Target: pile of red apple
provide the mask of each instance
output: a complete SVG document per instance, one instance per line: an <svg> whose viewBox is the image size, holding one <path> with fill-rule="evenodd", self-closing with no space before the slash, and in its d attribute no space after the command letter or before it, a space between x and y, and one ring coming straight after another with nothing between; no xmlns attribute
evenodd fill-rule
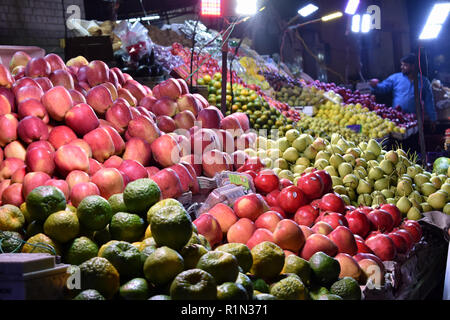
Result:
<svg viewBox="0 0 450 320"><path fill-rule="evenodd" d="M186 81L179 79L168 79L152 89L139 83L118 68L110 68L103 62L98 60L89 62L84 57L77 57L65 63L60 57L54 54L32 59L24 52L17 52L12 58L9 68L0 64L0 198L2 204L21 205L30 191L41 185L53 185L61 189L69 202L76 206L87 195L98 194L106 198L116 193L121 193L128 182L141 178L151 177L159 186L164 198L176 198L186 191L199 192L197 176L203 174L211 177L222 170L231 170L245 162L246 156L243 151L257 138L254 134L244 134L249 128L249 121L246 115L237 113L225 118L217 108L210 106L201 95L189 93Z"/></svg>
<svg viewBox="0 0 450 320"><path fill-rule="evenodd" d="M341 258L356 265L360 260L369 259L382 267L382 261L391 261L396 259L398 254L407 254L421 238L422 232L420 225L416 221L402 220L402 216L396 205L386 204L378 208L346 206L338 194L332 192L331 176L325 171L317 171L305 174L298 180L297 186L281 181L271 170L255 166L254 183L258 194L251 193L236 200L232 208L220 203L194 220L199 232L207 238L213 247L225 241L230 242L244 243L250 248L263 241L270 241L280 246L287 255L294 254L308 260L314 253L321 251L333 257ZM245 171L250 174L252 170Z"/></svg>

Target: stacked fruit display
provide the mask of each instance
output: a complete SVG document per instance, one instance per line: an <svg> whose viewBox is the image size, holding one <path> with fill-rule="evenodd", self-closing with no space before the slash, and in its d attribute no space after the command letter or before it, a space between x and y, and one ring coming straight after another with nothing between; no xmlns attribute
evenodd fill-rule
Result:
<svg viewBox="0 0 450 320"><path fill-rule="evenodd" d="M248 85L255 85L259 87L263 90L267 90L271 87L262 74L263 72L264 66L258 64L255 59L245 56L241 58L240 57L239 62L246 72L239 73L240 78Z"/></svg>
<svg viewBox="0 0 450 320"><path fill-rule="evenodd" d="M260 194L250 194L237 199L232 208L219 203L194 221L200 234L204 235L212 246L219 245L225 241L229 243L241 243L252 249L264 242L271 242L283 249L286 256L294 260L303 261L290 256L296 256L309 261L319 252L335 258L340 266L339 278L351 277L362 285L366 284L371 275L370 268L377 265L378 271L375 280L379 283L384 281L384 269L382 261L391 261L402 255L406 255L422 237L421 226L415 221L403 220L401 213L395 205L386 204L376 208L346 206L344 200L337 193L329 193L332 189L332 177L325 171L316 171L303 175L295 185L284 182L270 169L258 169L245 171L254 176L255 188Z"/></svg>
<svg viewBox="0 0 450 320"><path fill-rule="evenodd" d="M382 149L381 145L374 139L357 144L344 138L338 134L333 134L330 141L319 137L315 138L308 134L302 133L294 129L287 131L286 136L276 139L268 139L264 137L258 137L254 146L255 150L249 149L245 150L250 157L257 156L281 178L297 183L303 173L307 173L315 169L328 171L332 178L334 192L339 193L347 205L360 206L376 206L388 203L397 205L402 214L412 220L417 220L422 217L422 213L437 210L448 212L449 192L449 178L446 174L431 173L427 172L417 164L401 149L387 151Z"/></svg>
<svg viewBox="0 0 450 320"><path fill-rule="evenodd" d="M294 79L290 77L282 75L278 72L278 73L266 71L265 70L264 75L267 80L272 88L276 91L280 91L283 87L301 87L302 83L298 79Z"/></svg>

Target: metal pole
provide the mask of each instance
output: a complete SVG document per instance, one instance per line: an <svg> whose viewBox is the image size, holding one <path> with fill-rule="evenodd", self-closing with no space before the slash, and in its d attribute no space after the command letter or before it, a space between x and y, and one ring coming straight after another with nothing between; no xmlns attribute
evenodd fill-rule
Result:
<svg viewBox="0 0 450 320"><path fill-rule="evenodd" d="M223 114L225 114L227 110L227 102L226 98L227 94L227 76L228 70L227 66L228 46L228 41L224 41L222 45L222 83L221 104L221 110ZM233 30L230 27L228 31L224 33L223 38L224 39L229 39L230 32Z"/></svg>
<svg viewBox="0 0 450 320"><path fill-rule="evenodd" d="M420 100L419 87L418 83L419 81L417 76L415 76L414 81L415 104L416 108L416 113L418 121L419 129L419 140L420 150L422 158L422 164L425 168L427 165L426 148L425 144L424 131L424 127L422 113L422 109L421 105L422 103Z"/></svg>

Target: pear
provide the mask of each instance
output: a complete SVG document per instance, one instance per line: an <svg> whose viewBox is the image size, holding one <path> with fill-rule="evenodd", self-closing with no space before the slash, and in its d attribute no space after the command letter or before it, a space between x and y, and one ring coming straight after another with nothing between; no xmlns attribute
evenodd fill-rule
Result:
<svg viewBox="0 0 450 320"><path fill-rule="evenodd" d="M377 157L372 151L368 150L367 150L363 152L362 157L366 159L367 160L376 160L377 158Z"/></svg>
<svg viewBox="0 0 450 320"><path fill-rule="evenodd" d="M367 173L364 168L360 167L357 167L353 172L358 179L362 179L366 177L367 177Z"/></svg>
<svg viewBox="0 0 450 320"><path fill-rule="evenodd" d="M385 160L383 155L379 155L376 160L379 162L383 161L384 160Z"/></svg>
<svg viewBox="0 0 450 320"><path fill-rule="evenodd" d="M344 202L346 206L347 205L351 205L351 202L350 197L344 194L341 194L340 196Z"/></svg>
<svg viewBox="0 0 450 320"><path fill-rule="evenodd" d="M365 159L361 158L358 158L354 161L356 162L356 166L360 167L367 168L368 164L367 166L367 161Z"/></svg>
<svg viewBox="0 0 450 320"><path fill-rule="evenodd" d="M370 139L367 146L367 151L371 151L375 156L376 157L378 157L381 153L382 148L380 144L375 140L374 139Z"/></svg>
<svg viewBox="0 0 450 320"><path fill-rule="evenodd" d="M367 160L368 168L378 167L379 166L379 162L375 160L369 160L368 162Z"/></svg>
<svg viewBox="0 0 450 320"><path fill-rule="evenodd" d="M266 158L267 156L267 151L265 150L261 150L257 151L257 156L261 159Z"/></svg>
<svg viewBox="0 0 450 320"><path fill-rule="evenodd" d="M356 164L356 160L354 156L350 154L345 154L343 157L345 162L349 163L354 167Z"/></svg>
<svg viewBox="0 0 450 320"><path fill-rule="evenodd" d="M416 164L413 166L415 166L418 173L423 173L424 171L424 170L420 165Z"/></svg>
<svg viewBox="0 0 450 320"><path fill-rule="evenodd" d="M332 143L330 144L336 144L339 140L340 138L341 140L341 136L337 133L333 133L331 136L330 142Z"/></svg>
<svg viewBox="0 0 450 320"><path fill-rule="evenodd" d="M327 166L327 167L323 169L330 174L330 176L338 177L338 173L335 168L336 167L331 166Z"/></svg>
<svg viewBox="0 0 450 320"><path fill-rule="evenodd" d="M391 150L384 155L384 157L385 159L391 161L395 166L398 163L399 159L398 155L395 151Z"/></svg>
<svg viewBox="0 0 450 320"><path fill-rule="evenodd" d="M395 195L393 191L392 193L392 191L388 189L383 189L385 190L381 190L381 192L386 199L393 198Z"/></svg>
<svg viewBox="0 0 450 320"><path fill-rule="evenodd" d="M440 189L442 185L442 182L440 178L436 176L435 176L431 178L430 181L434 186L436 189Z"/></svg>
<svg viewBox="0 0 450 320"><path fill-rule="evenodd" d="M384 173L388 175L392 174L392 173L395 169L395 167L393 163L389 160L382 160L380 163L380 167L383 171Z"/></svg>
<svg viewBox="0 0 450 320"><path fill-rule="evenodd" d="M295 165L293 169L294 174L300 174L304 173L304 172L307 168L306 166L302 165Z"/></svg>
<svg viewBox="0 0 450 320"><path fill-rule="evenodd" d="M325 150L325 149L327 145L325 140L319 137L313 141L312 145L316 150L320 151Z"/></svg>
<svg viewBox="0 0 450 320"><path fill-rule="evenodd" d="M407 156L406 152L402 149L397 149L396 152L398 155L399 156L407 157L405 156Z"/></svg>
<svg viewBox="0 0 450 320"><path fill-rule="evenodd" d="M339 165L345 162L344 158L339 154L333 154L330 158L329 162L331 166L332 166L337 169L338 169Z"/></svg>
<svg viewBox="0 0 450 320"><path fill-rule="evenodd" d="M402 180L398 182L397 187L397 194L400 196L408 196L413 192L413 188L411 183L410 182L405 180Z"/></svg>
<svg viewBox="0 0 450 320"><path fill-rule="evenodd" d="M375 181L374 186L375 190L380 191L384 190L389 188L389 179L387 178L382 178L380 179Z"/></svg>
<svg viewBox="0 0 450 320"><path fill-rule="evenodd" d="M300 176L295 176L295 173L294 175L294 180L293 181L294 185L297 185L298 180L302 177Z"/></svg>
<svg viewBox="0 0 450 320"><path fill-rule="evenodd" d="M421 187L421 191L423 195L428 196L429 196L437 191L437 190L434 185L428 182L426 183L424 183Z"/></svg>
<svg viewBox="0 0 450 320"><path fill-rule="evenodd" d="M269 149L276 148L277 143L275 143L277 142L271 139L268 139L267 142L267 148L265 149Z"/></svg>
<svg viewBox="0 0 450 320"><path fill-rule="evenodd" d="M290 146L291 148L291 144L285 136L284 138L277 139L277 147L281 152L285 152Z"/></svg>
<svg viewBox="0 0 450 320"><path fill-rule="evenodd" d="M294 142L300 135L300 133L299 131L295 129L291 129L286 132L285 137L290 143Z"/></svg>
<svg viewBox="0 0 450 320"><path fill-rule="evenodd" d="M278 174L280 175L278 175L280 179L287 179L291 181L295 180L294 179L293 173L289 170L283 170Z"/></svg>
<svg viewBox="0 0 450 320"><path fill-rule="evenodd" d="M379 206L386 203L386 201L385 197L381 194L377 194L374 198L373 196L372 205L373 206Z"/></svg>
<svg viewBox="0 0 450 320"><path fill-rule="evenodd" d="M412 203L411 202L407 197L403 196L398 200L398 201L396 205L398 209L399 209L402 214L406 215L407 213L410 209L412 207Z"/></svg>
<svg viewBox="0 0 450 320"><path fill-rule="evenodd" d="M267 152L267 156L272 159L275 160L281 158L283 156L283 152L282 152L278 149L269 149Z"/></svg>
<svg viewBox="0 0 450 320"><path fill-rule="evenodd" d="M427 176L430 180L432 177L431 173L426 171L424 171L423 174L427 175Z"/></svg>
<svg viewBox="0 0 450 320"><path fill-rule="evenodd" d="M359 183L359 179L353 174L347 174L343 179L344 186L348 187L352 189L356 189L357 188Z"/></svg>
<svg viewBox="0 0 450 320"><path fill-rule="evenodd" d="M333 187L338 186L342 186L343 184L343 182L341 178L336 176L332 176L331 179L332 177L332 185Z"/></svg>
<svg viewBox="0 0 450 320"><path fill-rule="evenodd" d="M351 148L347 149L345 153L347 154L351 154L355 159L359 158L361 154L361 150L358 148Z"/></svg>
<svg viewBox="0 0 450 320"><path fill-rule="evenodd" d="M337 146L343 150L347 150L350 147L347 141L343 138L342 138L337 142Z"/></svg>
<svg viewBox="0 0 450 320"><path fill-rule="evenodd" d="M344 153L344 152L339 146L335 145L331 145L333 144L326 146L326 151L330 152L332 154L338 154L343 155Z"/></svg>
<svg viewBox="0 0 450 320"><path fill-rule="evenodd" d="M300 156L298 152L295 148L291 147L290 147L285 150L282 157L287 161L293 163L295 163Z"/></svg>
<svg viewBox="0 0 450 320"><path fill-rule="evenodd" d="M406 173L407 171L407 167L404 163L400 162L398 162L396 166L396 171L398 175L402 175Z"/></svg>
<svg viewBox="0 0 450 320"><path fill-rule="evenodd" d="M387 198L386 201L386 203L394 205L396 205L397 201L396 199L392 198Z"/></svg>
<svg viewBox="0 0 450 320"><path fill-rule="evenodd" d="M446 175L441 174L437 176L441 179L442 184L444 184L445 183L447 179Z"/></svg>
<svg viewBox="0 0 450 320"><path fill-rule="evenodd" d="M274 166L272 169L272 170L276 175L280 175L278 174L283 170L281 168Z"/></svg>
<svg viewBox="0 0 450 320"><path fill-rule="evenodd" d="M351 164L344 162L339 165L338 170L340 177L342 177L342 178L349 174L353 172L353 166L352 168Z"/></svg>
<svg viewBox="0 0 450 320"><path fill-rule="evenodd" d="M348 197L349 197L351 201L355 201L357 199L357 195L354 189L347 187L346 188Z"/></svg>
<svg viewBox="0 0 450 320"><path fill-rule="evenodd" d="M268 145L268 140L263 136L258 136L256 140L256 145L258 149L262 149L266 150Z"/></svg>
<svg viewBox="0 0 450 320"><path fill-rule="evenodd" d="M413 199L420 204L421 203L423 202L423 198L421 194L417 191L413 191L409 196L408 198L411 200Z"/></svg>
<svg viewBox="0 0 450 320"><path fill-rule="evenodd" d="M448 195L446 192L442 191L438 191L428 196L428 200L427 201L430 206L434 209L436 210L440 210L443 209L446 204Z"/></svg>
<svg viewBox="0 0 450 320"><path fill-rule="evenodd" d="M305 157L301 157L297 159L296 164L299 165L303 165L307 167L309 167L311 163L309 159Z"/></svg>
<svg viewBox="0 0 450 320"><path fill-rule="evenodd" d="M409 166L407 169L407 175L411 177L412 178L413 178L418 174L420 173L417 168L416 166Z"/></svg>
<svg viewBox="0 0 450 320"><path fill-rule="evenodd" d="M443 211L443 213L447 215L450 215L450 203L448 203L444 206Z"/></svg>
<svg viewBox="0 0 450 320"><path fill-rule="evenodd" d="M281 158L277 159L276 159L273 164L273 168L278 168L282 170L287 170L289 168L289 164L288 163L285 159Z"/></svg>
<svg viewBox="0 0 450 320"><path fill-rule="evenodd" d="M341 185L338 186L334 187L333 188L334 192L339 194L342 195L348 195L347 191L345 187Z"/></svg>
<svg viewBox="0 0 450 320"><path fill-rule="evenodd" d="M390 180L390 184L393 185L397 185L398 181L398 176L395 174L389 176Z"/></svg>
<svg viewBox="0 0 450 320"><path fill-rule="evenodd" d="M372 187L370 184L370 183L363 179L360 179L358 183L357 190L356 188L357 193L361 195L362 194L370 194L372 191Z"/></svg>
<svg viewBox="0 0 450 320"><path fill-rule="evenodd" d="M358 197L357 202L359 206L371 206L372 204L372 197L368 194L360 194Z"/></svg>
<svg viewBox="0 0 450 320"><path fill-rule="evenodd" d="M368 177L371 179L378 180L384 177L384 173L382 169L379 167L374 167L370 169L368 173Z"/></svg>
<svg viewBox="0 0 450 320"><path fill-rule="evenodd" d="M317 171L318 170L313 167L308 167L305 171L304 173L306 174Z"/></svg>
<svg viewBox="0 0 450 320"><path fill-rule="evenodd" d="M269 168L273 168L273 160L269 158L263 158L262 161L268 169Z"/></svg>
<svg viewBox="0 0 450 320"><path fill-rule="evenodd" d="M407 219L409 220L413 220L417 221L421 219L422 217L422 215L419 209L415 207L411 207L409 211L407 213Z"/></svg>
<svg viewBox="0 0 450 320"><path fill-rule="evenodd" d="M305 150L303 153L303 155L307 158L311 160L313 160L315 159L318 152L312 145L309 145Z"/></svg>
<svg viewBox="0 0 450 320"><path fill-rule="evenodd" d="M446 183L442 184L440 189L448 193L449 195L450 193L450 183L444 182Z"/></svg>
<svg viewBox="0 0 450 320"><path fill-rule="evenodd" d="M421 208L421 211L425 213L425 212L429 212L434 210L433 209L428 203L425 202L420 204Z"/></svg>
<svg viewBox="0 0 450 320"><path fill-rule="evenodd" d="M325 159L319 159L314 163L314 167L320 170L322 170L329 165L329 162Z"/></svg>
<svg viewBox="0 0 450 320"><path fill-rule="evenodd" d="M421 187L424 183L429 182L429 181L428 177L424 174L422 173L420 173L414 176L414 182L417 186Z"/></svg>
<svg viewBox="0 0 450 320"><path fill-rule="evenodd" d="M304 137L299 137L292 143L292 147L294 147L298 152L302 152L306 149L307 145L307 139Z"/></svg>
<svg viewBox="0 0 450 320"><path fill-rule="evenodd" d="M368 145L367 142L363 142L359 143L358 147L363 151L364 151L366 150Z"/></svg>
<svg viewBox="0 0 450 320"><path fill-rule="evenodd" d="M321 159L325 159L325 160L329 161L330 157L331 157L331 153L330 153L327 151L322 150L318 152L316 156L315 160Z"/></svg>
<svg viewBox="0 0 450 320"><path fill-rule="evenodd" d="M244 152L250 157L255 157L257 156L257 152L253 149L245 149Z"/></svg>

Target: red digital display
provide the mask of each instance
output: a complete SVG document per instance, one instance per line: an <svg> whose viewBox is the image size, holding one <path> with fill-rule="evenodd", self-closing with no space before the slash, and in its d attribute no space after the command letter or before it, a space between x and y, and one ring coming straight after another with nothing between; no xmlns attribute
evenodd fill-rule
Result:
<svg viewBox="0 0 450 320"><path fill-rule="evenodd" d="M201 3L201 15L204 16L220 16L222 15L221 4L221 0L202 0Z"/></svg>

